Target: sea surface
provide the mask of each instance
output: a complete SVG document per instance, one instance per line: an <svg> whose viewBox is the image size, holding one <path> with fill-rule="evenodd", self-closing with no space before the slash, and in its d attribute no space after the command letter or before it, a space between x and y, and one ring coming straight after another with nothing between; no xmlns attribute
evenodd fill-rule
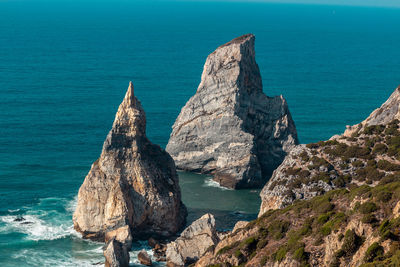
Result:
<svg viewBox="0 0 400 267"><path fill-rule="evenodd" d="M103 142L111 126L118 106L123 98L129 81L133 81L136 94L141 101L147 114L147 133L151 141L165 147L174 121L183 105L196 91L206 57L217 47L233 38L249 32L256 34L256 58L261 70L265 93L270 96L282 94L287 100L302 143L319 141L344 131L346 125L358 123L383 102L400 83L400 9L282 4L179 1L139 1L117 0L113 1L73 0L46 1L36 0L0 0L0 266L90 266L103 263L102 244L82 240L73 229L71 220L78 190L91 165L100 154ZM238 220L255 218L260 204L259 190L228 190L217 186L208 176L179 172L184 204L189 208L189 223L208 211L216 214L219 230L229 229ZM136 251L146 247L145 242L135 244L131 264L137 264Z"/></svg>

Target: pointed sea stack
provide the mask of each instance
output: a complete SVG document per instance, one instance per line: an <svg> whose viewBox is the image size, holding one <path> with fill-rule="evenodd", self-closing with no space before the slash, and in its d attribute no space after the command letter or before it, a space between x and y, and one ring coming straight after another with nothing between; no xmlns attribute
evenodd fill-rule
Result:
<svg viewBox="0 0 400 267"><path fill-rule="evenodd" d="M111 130L105 140L100 158L94 162L79 191L77 207L73 217L75 229L86 238L102 241L114 238L128 246L133 235L137 237L151 235L169 236L174 234L184 226L186 215L186 209L181 200L181 195L178 178L173 160L170 155L158 146L151 143L146 136L146 120L144 111L139 101L134 95L132 83L130 83L128 90L123 101L120 105Z"/></svg>
<svg viewBox="0 0 400 267"><path fill-rule="evenodd" d="M221 46L208 56L203 71L200 84L195 95L190 99L182 109L172 128L172 132L166 149L174 159L177 167L183 170L205 173L214 175L214 180L226 187L235 188L261 187L280 164L290 149L298 143L297 132L286 102L282 96L268 97L263 93L261 75L255 59L255 52L254 48L255 38L253 34L246 34L231 41Z"/></svg>

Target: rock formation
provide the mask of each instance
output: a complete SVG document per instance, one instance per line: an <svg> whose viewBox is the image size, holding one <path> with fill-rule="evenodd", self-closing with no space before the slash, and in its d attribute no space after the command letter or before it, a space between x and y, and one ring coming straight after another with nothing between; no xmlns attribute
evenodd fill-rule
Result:
<svg viewBox="0 0 400 267"><path fill-rule="evenodd" d="M129 265L129 253L127 247L125 246L114 238L112 238L112 239L108 241L103 252L106 260L105 265L105 267L128 267Z"/></svg>
<svg viewBox="0 0 400 267"><path fill-rule="evenodd" d="M137 237L151 235L169 236L175 234L184 224L186 216L186 209L182 203L178 178L173 160L170 155L158 146L151 143L146 136L146 121L145 114L140 103L134 95L133 83L130 83L125 97L118 110L111 130L104 143L102 152L98 160L94 162L79 191L77 207L73 216L74 228L86 238L102 241L115 238L129 248L133 236Z"/></svg>
<svg viewBox="0 0 400 267"><path fill-rule="evenodd" d="M262 201L259 216L271 209L283 208L297 200L308 199L336 188L346 187L351 184L361 185L366 183L372 185L378 184L381 179L392 176L396 170L400 169L400 155L399 124L400 90L398 87L383 105L371 113L369 117L359 124L347 128L344 134L333 136L330 140L304 145L299 145L292 149L283 162L274 172L269 182L265 185L260 194Z"/></svg>
<svg viewBox="0 0 400 267"><path fill-rule="evenodd" d="M169 266L183 266L194 262L200 258L206 251L209 247L216 244L219 240L215 225L215 220L213 214L206 214L194 222L182 232L180 236L175 241L168 244L167 247L166 255Z"/></svg>
<svg viewBox="0 0 400 267"><path fill-rule="evenodd" d="M214 180L227 187L234 188L259 187L265 184L272 172L282 161L289 150L298 143L296 128L290 114L286 101L282 96L268 97L263 93L261 75L255 59L255 52L254 47L255 37L251 33L237 38L221 46L208 56L203 71L200 84L195 95L190 99L182 109L172 128L172 132L166 149L175 160L177 168L184 170L213 174Z"/></svg>

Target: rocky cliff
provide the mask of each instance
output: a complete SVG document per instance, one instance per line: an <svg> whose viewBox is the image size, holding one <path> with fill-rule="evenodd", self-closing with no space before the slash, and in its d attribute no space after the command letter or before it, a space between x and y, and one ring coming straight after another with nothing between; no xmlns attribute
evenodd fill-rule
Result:
<svg viewBox="0 0 400 267"><path fill-rule="evenodd" d="M119 107L112 128L105 141L101 155L94 163L79 190L77 207L73 216L74 227L78 232L82 233L83 237L103 241L111 240L113 238L129 247L133 235L137 237L149 234L153 235L168 236L176 233L184 225L186 214L186 207L182 204L178 178L173 160L170 155L158 146L151 143L146 136L146 121L145 114L140 103L134 95L135 93L131 82L123 101Z"/></svg>
<svg viewBox="0 0 400 267"><path fill-rule="evenodd" d="M330 140L304 145L299 145L290 152L283 162L274 172L270 180L265 186L260 194L262 201L259 216L271 209L282 208L292 203L296 200L309 199L333 189L365 184L376 185L381 180L396 174L400 169L400 140L399 121L400 91L398 87L383 105L377 109L365 120L359 124L347 128L346 132L342 135L333 136Z"/></svg>
<svg viewBox="0 0 400 267"><path fill-rule="evenodd" d="M243 266L249 267L264 266L285 267L318 266L336 267L341 266L399 266L400 258L400 174L390 180L383 180L374 187L366 185L349 189L337 189L305 201L299 201L283 209L270 210L257 219L237 229L225 237L215 246L211 247L196 263L196 267L220 267Z"/></svg>
<svg viewBox="0 0 400 267"><path fill-rule="evenodd" d="M234 188L257 187L264 185L274 169L280 164L287 153L298 142L296 129L285 100L282 96L268 97L263 93L261 75L255 59L255 52L254 48L255 38L251 33L237 38L221 46L208 56L203 71L200 84L195 95L191 98L182 109L172 128L172 132L166 149L174 159L177 167L184 170L213 174L214 180L227 187Z"/></svg>

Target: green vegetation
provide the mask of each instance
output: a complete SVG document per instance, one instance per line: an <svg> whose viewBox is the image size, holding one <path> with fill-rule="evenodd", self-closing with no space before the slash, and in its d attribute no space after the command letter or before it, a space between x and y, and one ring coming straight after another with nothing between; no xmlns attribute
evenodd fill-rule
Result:
<svg viewBox="0 0 400 267"><path fill-rule="evenodd" d="M381 125L371 125L373 126L368 126L364 128L363 134L368 135L376 134L379 135L385 128L385 126Z"/></svg>
<svg viewBox="0 0 400 267"><path fill-rule="evenodd" d="M377 164L377 167L382 170L389 171L399 171L400 169L400 165L394 164L386 160L379 160Z"/></svg>
<svg viewBox="0 0 400 267"><path fill-rule="evenodd" d="M386 145L381 143L377 144L376 144L373 149L372 152L372 153L377 154L382 154L386 153L388 149Z"/></svg>
<svg viewBox="0 0 400 267"><path fill-rule="evenodd" d="M379 257L383 256L384 251L382 246L380 245L376 242L374 242L367 250L364 257L364 261L366 262L370 262L374 261L377 257Z"/></svg>
<svg viewBox="0 0 400 267"><path fill-rule="evenodd" d="M278 221L272 221L268 228L268 231L275 240L279 240L283 238L288 230L291 222L278 220Z"/></svg>
<svg viewBox="0 0 400 267"><path fill-rule="evenodd" d="M344 239L343 244L341 249L344 253L345 256L349 256L354 254L362 243L362 241L360 237L353 231L355 230L347 230L344 236Z"/></svg>
<svg viewBox="0 0 400 267"><path fill-rule="evenodd" d="M376 204L374 202L370 202L368 201L364 203L359 206L358 210L363 214L368 214L373 212L377 210L378 209Z"/></svg>

